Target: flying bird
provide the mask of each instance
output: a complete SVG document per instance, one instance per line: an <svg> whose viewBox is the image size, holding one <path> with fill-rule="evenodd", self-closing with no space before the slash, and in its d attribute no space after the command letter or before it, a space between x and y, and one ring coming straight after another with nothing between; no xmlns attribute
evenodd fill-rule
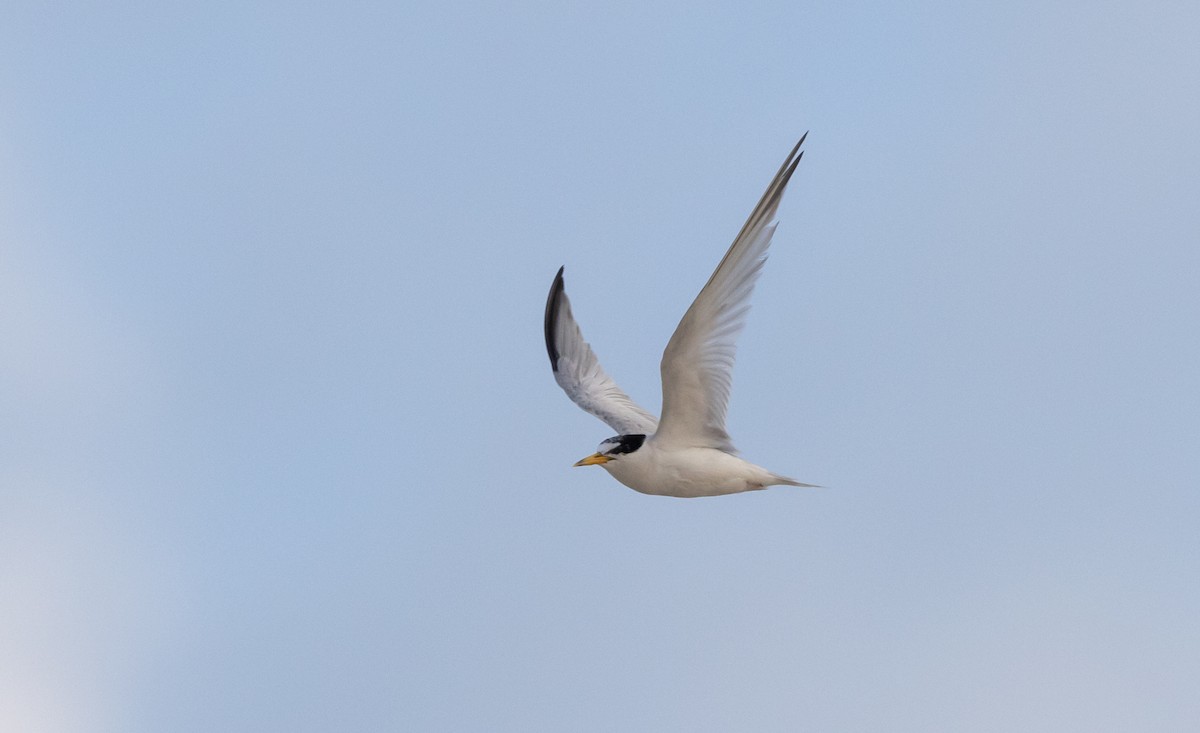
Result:
<svg viewBox="0 0 1200 733"><path fill-rule="evenodd" d="M601 443L597 452L577 462L575 466L600 465L621 483L641 493L680 497L714 496L762 489L772 485L815 487L775 473L739 458L725 427L737 336L743 326L754 284L763 267L776 225L775 214L786 187L801 158L806 132L785 160L717 268L681 320L664 351L660 366L662 385L661 420L634 402L605 372L574 319L560 268L549 291L544 322L546 346L555 379L572 401L619 432Z"/></svg>

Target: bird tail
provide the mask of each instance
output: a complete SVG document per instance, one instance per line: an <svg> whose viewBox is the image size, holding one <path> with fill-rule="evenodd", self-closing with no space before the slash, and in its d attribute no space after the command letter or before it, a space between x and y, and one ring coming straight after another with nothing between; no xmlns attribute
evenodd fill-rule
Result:
<svg viewBox="0 0 1200 733"><path fill-rule="evenodd" d="M772 474L772 481L774 485L784 485L809 488L823 488L822 486L800 482L788 477L783 476L776 474Z"/></svg>

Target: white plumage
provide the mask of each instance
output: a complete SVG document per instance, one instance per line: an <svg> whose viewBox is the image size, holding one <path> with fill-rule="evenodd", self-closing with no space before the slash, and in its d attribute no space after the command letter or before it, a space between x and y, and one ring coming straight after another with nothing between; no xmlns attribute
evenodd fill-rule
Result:
<svg viewBox="0 0 1200 733"><path fill-rule="evenodd" d="M601 465L620 482L642 493L686 497L721 495L759 489L772 485L812 486L773 473L739 458L724 425L731 388L737 338L749 307L749 298L764 263L775 228L774 216L789 180L802 156L803 136L784 162L712 276L683 317L664 351L661 363L663 401L661 421L632 401L604 371L573 317L560 269L549 292L545 316L546 344L556 381L578 406L601 419L621 434L601 444L600 450L575 465Z"/></svg>

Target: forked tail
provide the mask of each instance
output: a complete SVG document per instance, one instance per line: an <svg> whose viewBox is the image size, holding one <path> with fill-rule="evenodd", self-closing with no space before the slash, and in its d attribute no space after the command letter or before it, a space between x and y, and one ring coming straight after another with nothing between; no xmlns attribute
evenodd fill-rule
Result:
<svg viewBox="0 0 1200 733"><path fill-rule="evenodd" d="M822 486L800 482L788 477L783 476L776 474L772 474L773 485L785 485L809 488L823 488Z"/></svg>

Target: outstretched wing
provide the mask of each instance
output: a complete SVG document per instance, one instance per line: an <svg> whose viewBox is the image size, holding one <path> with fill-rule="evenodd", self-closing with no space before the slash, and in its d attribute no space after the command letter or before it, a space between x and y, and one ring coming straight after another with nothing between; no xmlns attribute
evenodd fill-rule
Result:
<svg viewBox="0 0 1200 733"><path fill-rule="evenodd" d="M547 350L556 381L571 399L581 408L599 418L621 434L653 434L657 427L657 419L627 396L604 371L589 345L584 339L571 311L570 303L564 290L563 268L560 268L550 289L546 305L544 325Z"/></svg>
<svg viewBox="0 0 1200 733"><path fill-rule="evenodd" d="M725 422L736 350L735 340L743 325L753 287L765 261L776 225L774 217L785 188L803 154L800 150L805 134L788 156L724 257L679 324L665 350L661 364L663 396L662 419L655 441L665 446L708 447L734 453L735 449L725 428Z"/></svg>

